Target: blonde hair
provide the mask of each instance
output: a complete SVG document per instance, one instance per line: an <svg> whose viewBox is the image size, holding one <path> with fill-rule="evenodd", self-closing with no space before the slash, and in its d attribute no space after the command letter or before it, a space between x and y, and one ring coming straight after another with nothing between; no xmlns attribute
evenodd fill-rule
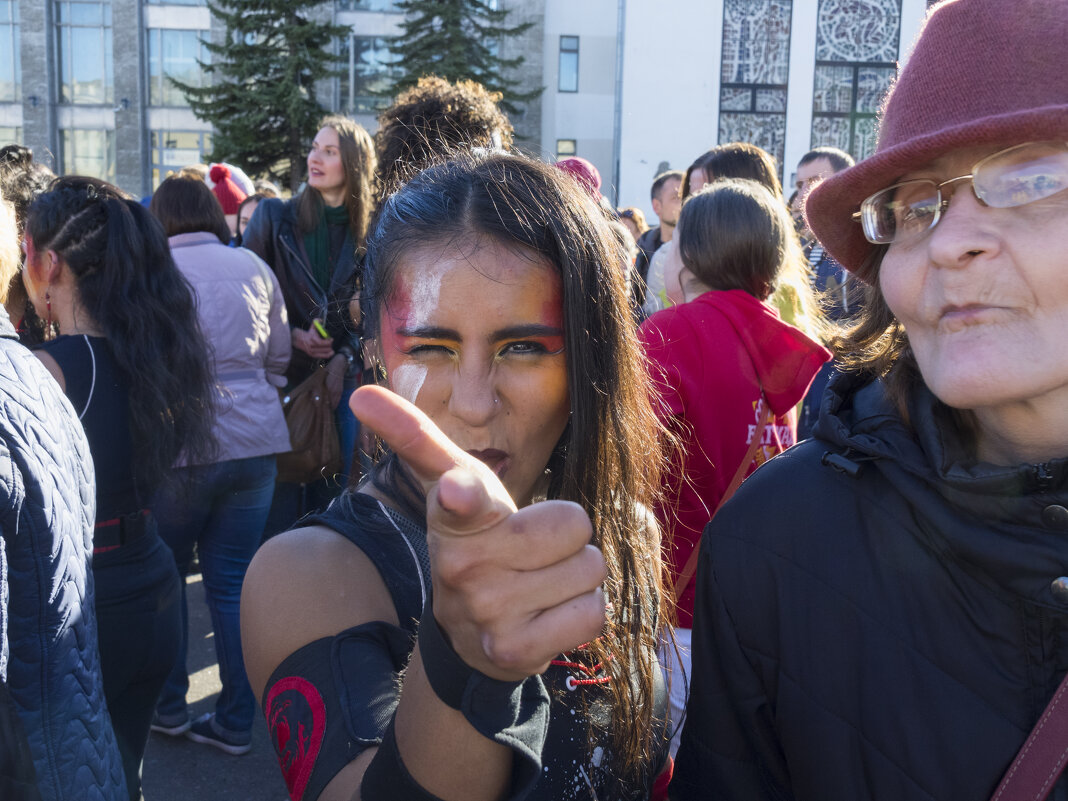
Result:
<svg viewBox="0 0 1068 801"><path fill-rule="evenodd" d="M0 195L0 303L6 302L9 294L11 284L19 272L21 262L14 206Z"/></svg>

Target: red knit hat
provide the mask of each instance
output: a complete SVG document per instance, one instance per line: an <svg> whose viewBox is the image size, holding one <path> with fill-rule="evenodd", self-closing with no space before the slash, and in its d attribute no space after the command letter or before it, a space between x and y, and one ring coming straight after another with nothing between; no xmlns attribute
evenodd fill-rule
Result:
<svg viewBox="0 0 1068 801"><path fill-rule="evenodd" d="M231 172L227 166L220 164L215 164L210 168L209 177L213 183L212 191L219 201L225 214L237 214L240 204L248 195L230 178Z"/></svg>
<svg viewBox="0 0 1068 801"><path fill-rule="evenodd" d="M566 158L556 162L555 166L574 177L595 200L600 199L601 176L595 165L586 159L575 156Z"/></svg>
<svg viewBox="0 0 1068 801"><path fill-rule="evenodd" d="M901 175L955 149L979 145L1010 145L1029 141L1068 140L1068 4L1063 0L948 0L932 9L907 63L883 104L877 150L873 156L825 180L808 196L805 212L808 224L822 245L844 266L870 283L876 275L857 272L873 246L865 239L860 223L851 217L866 197L895 183Z"/></svg>

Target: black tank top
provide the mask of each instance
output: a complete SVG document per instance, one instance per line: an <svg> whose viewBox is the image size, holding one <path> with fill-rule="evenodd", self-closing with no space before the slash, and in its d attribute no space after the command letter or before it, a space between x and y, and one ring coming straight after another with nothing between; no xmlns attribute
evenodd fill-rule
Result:
<svg viewBox="0 0 1068 801"><path fill-rule="evenodd" d="M632 801L647 798L656 775L667 757L667 740L662 719L666 716L667 694L659 668L655 667L654 705L659 722L653 754L637 775L620 776L612 768L609 694L602 685L578 683L590 678L590 673L554 663L542 676L551 698L549 733L542 754L543 773L532 793L529 801L557 801L561 799L608 801ZM430 568L425 529L365 493L345 492L323 512L303 519L300 526L321 525L333 529L361 549L377 569L393 599L401 627L414 638L422 608L430 589ZM587 662L582 652L559 661Z"/></svg>
<svg viewBox="0 0 1068 801"><path fill-rule="evenodd" d="M90 447L96 474L97 523L141 510L146 504L148 491L135 480L133 465L133 446L130 428L128 385L114 358L110 345L105 338L85 335L67 335L41 344L39 348L53 357L62 370L66 386L66 394L83 425Z"/></svg>

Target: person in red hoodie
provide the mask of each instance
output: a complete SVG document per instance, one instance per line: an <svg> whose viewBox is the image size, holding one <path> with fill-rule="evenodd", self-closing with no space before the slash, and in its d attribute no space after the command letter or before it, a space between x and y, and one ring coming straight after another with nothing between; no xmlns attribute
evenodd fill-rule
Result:
<svg viewBox="0 0 1068 801"><path fill-rule="evenodd" d="M723 501L749 473L796 442L796 408L830 352L799 329L782 321L768 300L782 271L794 260L803 258L786 206L765 187L751 180L729 179L713 182L686 201L675 234L682 263L680 278L685 302L652 315L639 328L659 398L659 412L681 441L681 456L666 476L663 499L656 513L664 533L663 554L668 571L667 586L674 588L677 602L676 646L661 656L671 673L672 755L683 723L689 671L689 643L694 604L693 561L703 529Z"/></svg>

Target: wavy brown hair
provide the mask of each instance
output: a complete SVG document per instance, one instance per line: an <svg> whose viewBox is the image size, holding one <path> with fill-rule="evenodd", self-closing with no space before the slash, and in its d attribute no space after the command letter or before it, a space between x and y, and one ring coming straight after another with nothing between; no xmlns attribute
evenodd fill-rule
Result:
<svg viewBox="0 0 1068 801"><path fill-rule="evenodd" d="M613 608L604 636L589 647L610 675L611 731L616 776L634 775L654 750L654 672L659 670L654 650L671 614L662 585L659 530L648 513L658 496L666 446L672 440L653 411L645 359L634 333L621 245L601 210L574 180L557 169L522 156L483 152L459 157L426 170L384 201L367 242L365 322L369 337L377 334L382 307L389 303L395 272L409 250L433 243L487 237L534 254L558 270L563 284L564 325L571 417L549 461L548 498L570 500L582 505L592 520L595 544L602 550L609 569L604 591Z"/></svg>

